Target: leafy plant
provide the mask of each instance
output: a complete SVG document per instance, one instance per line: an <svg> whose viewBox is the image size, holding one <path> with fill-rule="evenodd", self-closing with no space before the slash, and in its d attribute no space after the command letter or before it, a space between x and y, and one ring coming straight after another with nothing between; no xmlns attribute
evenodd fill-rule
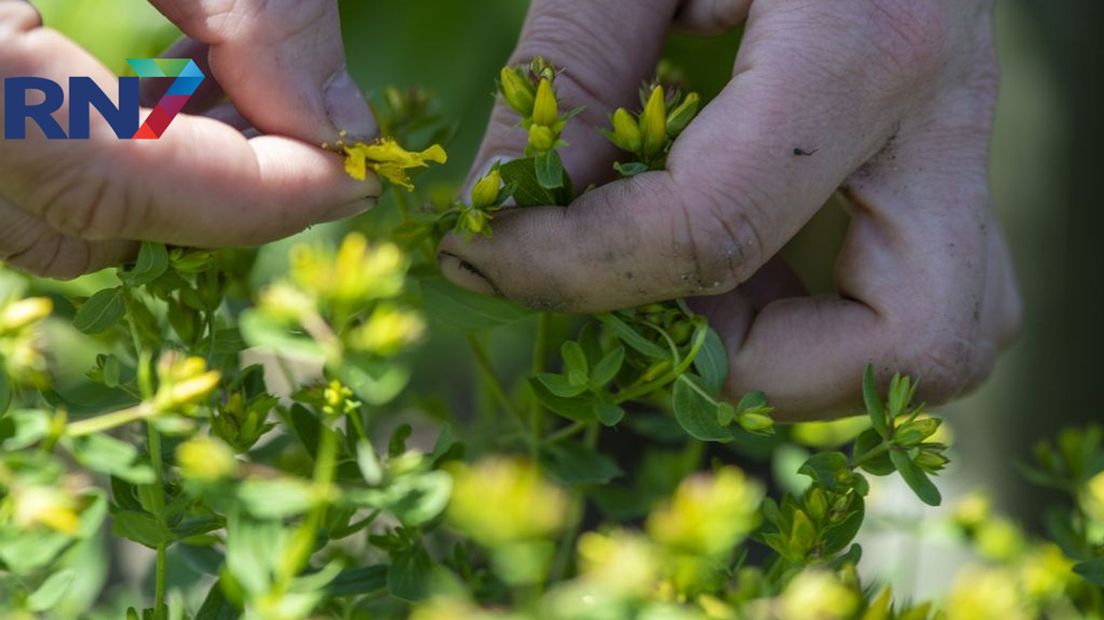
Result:
<svg viewBox="0 0 1104 620"><path fill-rule="evenodd" d="M1031 479L1064 490L1071 503L1048 518L1053 543L1033 540L975 496L956 506L946 526L981 557L939 605L894 600L890 584L863 582L855 568L864 553L857 541L878 478L898 473L922 502L936 506L943 500L932 480L948 463L945 428L914 399L916 383L897 375L882 392L870 368L860 384L866 416L842 424L850 449L799 453L791 440L811 431L774 425L768 394L750 393L733 405L721 397L728 370L723 342L703 318L679 300L589 317L560 317L462 291L436 274L435 244L442 234L489 235L500 208L571 204L577 192L559 157L563 130L579 111L563 111L556 92L557 69L540 59L525 67L502 69L499 88L529 138L525 157L495 166L462 201L413 202L405 190L391 195L393 210L367 216L338 244L304 240L290 250L287 269L265 279L258 251L205 252L144 243L134 264L74 285L44 285L5 273L0 328L0 609L9 617L184 619L453 618L966 618L1069 617L1104 613L1104 461L1100 429L1067 433L1040 448ZM375 107L386 137L375 144L338 144L354 177L374 171L400 189L412 190L417 170L448 159L438 142L448 137L424 93L389 89ZM702 102L667 85L649 85L642 93L642 112L614 111L607 136L630 156L616 168L625 176L663 168L667 152ZM99 546L104 539L147 547L154 558L148 586L138 593L107 589ZM492 331L532 332L532 363L522 372L504 373L488 342ZM788 492L780 493L733 464L789 449ZM455 368L472 361L479 374L474 386L449 376L423 379L422 345ZM77 382L62 370L75 364L86 374Z"/></svg>

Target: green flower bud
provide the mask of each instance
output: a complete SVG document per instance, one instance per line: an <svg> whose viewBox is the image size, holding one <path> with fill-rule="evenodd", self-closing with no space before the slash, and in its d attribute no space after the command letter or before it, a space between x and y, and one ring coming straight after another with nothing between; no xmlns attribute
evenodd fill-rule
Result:
<svg viewBox="0 0 1104 620"><path fill-rule="evenodd" d="M696 93L689 93L680 105L670 112L667 118L667 132L670 137L674 138L681 134L697 114L700 106L700 96Z"/></svg>
<svg viewBox="0 0 1104 620"><path fill-rule="evenodd" d="M534 123L530 128L529 133L529 149L536 152L546 152L554 149L557 141L556 133L549 127Z"/></svg>
<svg viewBox="0 0 1104 620"><path fill-rule="evenodd" d="M896 434L896 440L898 444L908 447L917 445L935 433L939 428L941 421L934 418L924 418L915 420L899 427Z"/></svg>
<svg viewBox="0 0 1104 620"><path fill-rule="evenodd" d="M534 89L530 81L523 76L518 70L505 66L500 73L500 89L508 105L523 117L529 118L534 113L535 94Z"/></svg>
<svg viewBox="0 0 1104 620"><path fill-rule="evenodd" d="M623 108L619 108L613 115L611 120L613 129L610 139L621 150L635 154L640 152L642 148L642 136L639 125L630 112Z"/></svg>
<svg viewBox="0 0 1104 620"><path fill-rule="evenodd" d="M494 169L476 184L472 190L471 195L471 205L476 208L484 208L492 206L496 204L498 200L502 184L502 178L498 170Z"/></svg>
<svg viewBox="0 0 1104 620"><path fill-rule="evenodd" d="M541 80L537 90L532 116L532 122L537 125L549 128L553 127L559 119L558 105L551 81L546 78Z"/></svg>
<svg viewBox="0 0 1104 620"><path fill-rule="evenodd" d="M645 157L652 157L661 151L667 140L667 116L665 95L662 87L657 86L652 92L640 120L640 124L643 140L643 153Z"/></svg>
<svg viewBox="0 0 1104 620"><path fill-rule="evenodd" d="M738 424L745 430L752 433L764 431L773 427L773 421L771 417L762 413L755 411L750 411L740 414L737 418Z"/></svg>

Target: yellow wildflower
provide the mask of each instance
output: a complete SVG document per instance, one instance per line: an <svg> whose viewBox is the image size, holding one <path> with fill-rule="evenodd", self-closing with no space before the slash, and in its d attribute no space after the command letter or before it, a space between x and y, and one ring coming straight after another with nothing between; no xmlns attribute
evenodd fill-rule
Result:
<svg viewBox="0 0 1104 620"><path fill-rule="evenodd" d="M533 124L545 127L553 127L559 119L559 115L557 99L550 80L544 77L540 82L536 95L532 119Z"/></svg>
<svg viewBox="0 0 1104 620"><path fill-rule="evenodd" d="M473 187L471 194L471 205L476 208L484 208L493 206L498 200L502 184L502 178L500 173L497 168L491 171Z"/></svg>
<svg viewBox="0 0 1104 620"><path fill-rule="evenodd" d="M11 498L13 505L12 521L19 527L26 528L41 525L59 532L72 535L79 530L79 518L76 499L61 489L44 486L18 487L12 491Z"/></svg>
<svg viewBox="0 0 1104 620"><path fill-rule="evenodd" d="M356 180L365 181L369 169L391 183L409 190L414 189L407 170L428 167L430 163L443 164L447 162L447 154L441 146L435 145L419 153L405 150L393 138L383 138L372 144L360 143L345 147L346 160L345 167L348 175Z"/></svg>

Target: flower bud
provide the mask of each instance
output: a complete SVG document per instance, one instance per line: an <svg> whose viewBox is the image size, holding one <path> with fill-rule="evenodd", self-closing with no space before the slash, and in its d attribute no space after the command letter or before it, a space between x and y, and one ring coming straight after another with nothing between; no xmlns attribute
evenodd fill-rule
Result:
<svg viewBox="0 0 1104 620"><path fill-rule="evenodd" d="M559 119L558 105L551 81L545 78L540 81L536 94L532 117L532 120L535 125L551 128Z"/></svg>
<svg viewBox="0 0 1104 620"><path fill-rule="evenodd" d="M176 451L177 461L185 478L205 482L215 482L224 478L234 475L237 470L237 463L233 451L224 442L212 437L196 437L181 444Z"/></svg>
<svg viewBox="0 0 1104 620"><path fill-rule="evenodd" d="M696 93L689 93L680 105L670 112L667 118L667 132L670 137L674 138L681 134L697 114L700 104L700 96Z"/></svg>
<svg viewBox="0 0 1104 620"><path fill-rule="evenodd" d="M913 421L901 426L897 429L896 438L898 444L908 447L917 445L929 437L937 431L941 425L941 421L935 418L921 418Z"/></svg>
<svg viewBox="0 0 1104 620"><path fill-rule="evenodd" d="M613 115L612 120L613 132L610 138L616 146L622 150L631 153L639 153L642 147L642 136L639 125L630 112L623 108L619 108Z"/></svg>
<svg viewBox="0 0 1104 620"><path fill-rule="evenodd" d="M665 96L662 86L657 86L653 90L640 120L640 125L643 141L643 153L645 157L652 157L661 151L667 140L667 116Z"/></svg>
<svg viewBox="0 0 1104 620"><path fill-rule="evenodd" d="M471 205L476 208L485 208L495 205L498 200L502 184L502 177L497 169L493 169L473 187L471 194Z"/></svg>
<svg viewBox="0 0 1104 620"><path fill-rule="evenodd" d="M752 433L764 431L773 427L773 420L767 415L754 411L751 411L740 414L737 418L737 423L745 430Z"/></svg>
<svg viewBox="0 0 1104 620"><path fill-rule="evenodd" d="M173 385L158 398L158 405L161 410L169 410L199 403L212 393L218 386L222 375L216 371L209 371L182 381Z"/></svg>
<svg viewBox="0 0 1104 620"><path fill-rule="evenodd" d="M52 312L53 306L52 299L39 297L20 300L7 305L0 316L0 334L7 334L17 332L44 319Z"/></svg>
<svg viewBox="0 0 1104 620"><path fill-rule="evenodd" d="M556 144L557 138L555 133L550 127L534 124L530 127L528 148L537 152L545 152L553 150Z"/></svg>
<svg viewBox="0 0 1104 620"><path fill-rule="evenodd" d="M505 66L500 73L500 88L504 98L510 107L523 117L531 117L534 111L535 96L534 89L530 81L521 75L518 70Z"/></svg>
<svg viewBox="0 0 1104 620"><path fill-rule="evenodd" d="M483 234L488 230L487 224L490 217L486 212L473 208L464 211L461 215L457 227L458 231L466 234L470 237L476 235Z"/></svg>

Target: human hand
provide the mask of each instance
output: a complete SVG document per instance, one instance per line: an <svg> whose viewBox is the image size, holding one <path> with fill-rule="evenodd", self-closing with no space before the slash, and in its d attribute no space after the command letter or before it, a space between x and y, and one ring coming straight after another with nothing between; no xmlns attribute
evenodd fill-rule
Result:
<svg viewBox="0 0 1104 620"><path fill-rule="evenodd" d="M37 129L28 129L27 139L0 141L0 258L17 267L48 276L71 277L118 263L134 253L136 239L202 247L251 245L287 236L315 223L352 215L367 209L380 191L376 178L355 182L344 173L342 158L318 148L325 142L335 143L340 129L358 136L371 136L377 131L369 109L346 69L336 0L150 0L189 37L167 55L195 58L209 77L161 139L154 141L122 141L94 114L90 141L47 141ZM117 92L116 77L82 49L56 32L42 27L37 12L23 0L0 0L0 76L41 76L67 86L69 76L90 76L110 96ZM142 99L156 102L161 94L147 88ZM55 117L65 127L67 113L64 107Z"/></svg>
<svg viewBox="0 0 1104 620"><path fill-rule="evenodd" d="M731 357L726 393L731 399L753 390L764 390L782 418L797 419L850 412L860 403L854 386L868 361L885 377L896 370L921 380L920 397L934 404L958 396L987 376L999 351L1017 331L1022 310L1010 259L991 207L988 186L988 150L998 77L991 35L991 0L608 0L535 0L511 65L539 56L567 70L557 81L564 107L587 106L580 122L565 132L564 163L579 187L609 181L616 153L596 131L616 107L632 105L641 83L652 77L667 30L674 21L697 32L717 32L747 23L731 82L674 143L666 171L643 174L584 194L572 206L507 210L496 215L494 237L471 242L452 235L442 243L440 259L444 274L458 284L554 311L597 312L688 295L723 335ZM853 203L852 225L836 266L836 297L810 297L777 253L838 189ZM515 131L516 119L502 104L496 108L474 171L482 174L493 160L519 157L525 133Z"/></svg>

